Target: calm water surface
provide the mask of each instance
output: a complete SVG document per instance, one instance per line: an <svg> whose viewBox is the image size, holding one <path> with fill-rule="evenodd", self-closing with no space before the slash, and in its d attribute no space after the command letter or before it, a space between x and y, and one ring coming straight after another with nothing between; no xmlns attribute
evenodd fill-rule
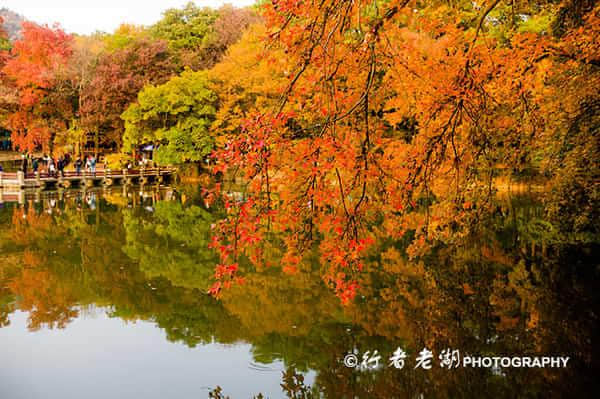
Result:
<svg viewBox="0 0 600 399"><path fill-rule="evenodd" d="M206 209L199 199L199 186L94 189L4 197L0 210L0 399L66 398L205 398L219 385L230 398L251 398L260 393L269 398L366 398L593 397L597 388L598 350L594 346L598 323L598 245L560 235L543 217L541 207L527 198L501 198L496 216L456 245L443 247L415 262L403 256L403 242L381 243L361 281L362 295L353 305L343 307L321 279L317 259L295 275L284 274L277 268L247 268L245 284L226 291L220 301L206 295L217 260L208 247L211 225L219 216L219 209ZM440 368L438 355L446 348L458 349L460 353L493 356L570 356L568 366L562 369ZM346 367L341 360L350 350L361 356L376 351L381 357L377 370L361 371ZM424 347L434 353L432 369L415 369L415 358ZM389 358L399 346L408 353L404 369L389 367Z"/></svg>

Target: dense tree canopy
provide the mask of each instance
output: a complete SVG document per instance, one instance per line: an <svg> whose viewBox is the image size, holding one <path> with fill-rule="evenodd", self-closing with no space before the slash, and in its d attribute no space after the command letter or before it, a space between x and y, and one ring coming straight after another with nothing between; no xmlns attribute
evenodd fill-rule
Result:
<svg viewBox="0 0 600 399"><path fill-rule="evenodd" d="M124 123L120 116L128 105L134 101L140 91L147 85L164 83L177 69L172 59L166 43L162 41L153 41L143 37L134 39L123 47L113 51L107 50L101 54L94 68L92 80L81 94L81 103L82 126L109 143L114 142L121 146L124 130Z"/></svg>
<svg viewBox="0 0 600 399"><path fill-rule="evenodd" d="M172 49L176 51L182 65L196 70L210 67L220 60L228 46L236 42L240 37L243 31L252 23L258 21L258 17L252 9L240 9L227 5L217 10L209 8L200 8L191 2L180 9L170 9L165 12L162 19L150 28L150 34L154 37L167 41Z"/></svg>
<svg viewBox="0 0 600 399"><path fill-rule="evenodd" d="M157 86L147 86L139 93L137 102L129 107L122 115L125 125L124 141L127 148L132 148L143 143L157 143L161 146L156 151L156 161L163 164L178 164L187 161L198 161L210 154L213 148L214 139L209 130L215 115L216 94L210 90L208 80L205 72L194 72L186 69L180 76L174 77L164 84Z"/></svg>
<svg viewBox="0 0 600 399"><path fill-rule="evenodd" d="M568 0L558 7L548 2L467 2L359 1L349 2L333 0L319 3L284 1L263 4L270 45L285 52L289 64L278 105L254 112L216 155L216 171L245 176L244 199L241 203L229 189L224 192L229 218L220 224L219 243L224 266L236 264L241 255L261 260L264 238L276 231L284 235L287 251L282 267L294 269L308 249L318 245L326 268L325 278L345 302L353 298L359 286L356 278L365 268L364 259L374 242L384 237L409 238L412 244L406 249L413 258L423 255L436 243L451 243L465 234L493 209L492 202L498 176L521 176L533 170L559 184L550 190L567 202L573 199L566 193L575 191L579 197L570 205L583 207L576 221L582 230L593 228L587 221L596 220L598 161L598 23L600 8L588 3L576 7ZM236 278L235 273L222 275L223 282ZM586 170L581 166L590 161L595 164ZM221 280L215 284L214 293L222 286Z"/></svg>
<svg viewBox="0 0 600 399"><path fill-rule="evenodd" d="M247 119L256 113L264 111L276 105L281 97L281 88L285 81L286 73L289 63L283 51L274 47L266 51L264 39L266 32L264 25L258 24L248 29L237 44L230 46L223 60L208 72L213 84L213 89L219 96L219 105L215 122L212 130L220 136L237 132Z"/></svg>
<svg viewBox="0 0 600 399"><path fill-rule="evenodd" d="M124 122L121 116L129 105L136 102L138 95L146 86L163 84L186 69L201 70L209 68L219 61L229 46L237 41L251 23L260 21L254 9L240 9L225 5L220 9L199 8L190 3L181 9L168 9L160 21L149 27L123 25L111 34L96 33L90 36L69 36L57 26L50 27L24 22L20 39L11 43L5 33L0 35L0 125L12 131L13 147L22 151L44 150L58 152L81 151L84 146L93 146L98 153L100 147L120 151L123 143ZM200 160L210 147L202 145L201 155L172 158L182 160Z"/></svg>
<svg viewBox="0 0 600 399"><path fill-rule="evenodd" d="M168 11L151 27L123 25L114 32L80 36L66 34L60 27L24 23L20 37L9 38L0 28L0 128L10 129L14 150L61 152L115 152L129 163L141 146L152 145L154 163L194 168L208 175L202 187L178 187L160 202L162 184L148 194L147 186L117 195L107 190L99 205L61 199L56 207L35 199L0 213L0 305L0 327L8 325L15 310L29 311L28 329L65 328L87 305L108 309L109 316L151 322L164 329L169 340L187 344L249 342L255 361L285 363L283 389L311 397L295 371L316 370L316 394L351 397L475 397L485 390L498 397L512 397L516 385L529 397L574 395L566 381L580 373L578 391L597 385L597 360L590 349L597 322L598 245L600 236L600 7L595 0L319 0L271 0L243 10L226 5L218 10L189 5ZM426 346L438 351L450 347L468 348L469 353L522 354L557 353L557 348L573 350L574 366L560 369L527 368L433 370L419 374L409 366L403 375L390 368L359 374L338 360L347 350L373 350L375 343L388 353L400 344L414 353ZM513 182L532 184L541 202L506 194Z"/></svg>
<svg viewBox="0 0 600 399"><path fill-rule="evenodd" d="M33 150L37 145L47 149L57 129L66 129L74 111L72 104L72 85L66 72L72 55L72 36L65 34L62 30L38 26L31 23L23 23L23 38L15 42L10 51L10 56L3 68L3 73L10 84L16 88L18 100L14 112L8 117L7 126L13 133L12 138L15 145L22 150Z"/></svg>
<svg viewBox="0 0 600 399"><path fill-rule="evenodd" d="M464 1L362 0L356 1L326 0L320 2L264 1L253 9L223 8L216 10L189 5L166 11L160 21L149 27L123 26L113 33L75 39L58 29L27 24L3 62L0 97L2 125L11 129L14 144L21 150L72 146L103 145L131 155L140 144L156 144L155 160L161 163L205 162L209 153L213 171L226 181L206 193L207 203L220 198L227 208L227 217L216 224L213 246L222 258L213 293L237 280L243 258L258 266L266 262L265 238L276 234L286 247L279 260L285 270L298 270L307 252L318 247L326 281L346 303L355 297L369 252L382 237L409 241L406 251L415 260L439 245L453 244L496 210L491 200L506 179L531 179L544 186L546 210L562 231L570 231L573 240L588 240L597 233L599 156L600 9L594 1Z"/></svg>

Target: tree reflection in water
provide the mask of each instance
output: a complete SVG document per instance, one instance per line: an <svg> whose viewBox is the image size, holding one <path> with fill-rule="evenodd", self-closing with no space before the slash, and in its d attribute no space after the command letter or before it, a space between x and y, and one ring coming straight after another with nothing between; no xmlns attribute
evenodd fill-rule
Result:
<svg viewBox="0 0 600 399"><path fill-rule="evenodd" d="M368 259L371 264L360 277L360 296L346 307L322 281L317 256L308 256L294 273L244 262L245 283L225 291L219 301L205 294L211 284L217 258L210 248L211 224L221 216L219 209L206 209L198 197L199 188L185 187L175 191L162 189L139 192L98 192L94 205L85 195L53 200L28 200L23 206L6 204L0 212L0 327L9 325L9 315L17 310L29 312L28 329L67 328L70 322L93 307L107 308L113 318L151 321L166 331L167 339L193 346L216 341L220 343L250 342L255 361L267 364L281 359L286 365L281 387L289 398L345 398L432 397L455 398L480 397L483 391L489 397L587 397L596 389L598 361L591 339L598 326L598 246L596 237L571 237L544 218L543 207L526 197L498 199L498 210L454 246L439 246L415 260L406 256L404 241L379 242ZM562 355L572 358L566 369L508 369L460 368L449 370L438 367L438 355L445 348L457 348L464 354L497 356ZM380 370L363 372L345 367L341 360L348 351L356 349L360 354L377 349L382 356ZM414 369L414 357L425 346L434 352L434 367L430 370ZM403 370L388 367L388 358L399 345L409 354ZM275 265L280 255L276 236L265 250ZM312 370L317 374L313 385L305 386L303 373ZM212 390L211 397L225 398L227 387Z"/></svg>

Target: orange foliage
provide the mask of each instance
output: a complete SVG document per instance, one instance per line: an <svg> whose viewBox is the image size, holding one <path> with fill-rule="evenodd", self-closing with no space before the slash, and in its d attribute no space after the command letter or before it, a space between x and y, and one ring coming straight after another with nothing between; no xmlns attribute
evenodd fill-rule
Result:
<svg viewBox="0 0 600 399"><path fill-rule="evenodd" d="M352 300L359 288L356 277L365 269L364 259L378 238L401 238L409 230L415 234L408 252L413 258L424 254L433 241L451 242L461 238L491 206L495 166L503 163L518 172L529 165L545 136L562 126L552 116L564 109L548 100L549 80L551 66L562 65L564 54L573 53L565 71L597 60L598 29L592 27L598 16L589 17L581 32L570 32L561 51L559 41L547 35L512 30L502 40L486 32L485 19L498 1L480 12L477 21L466 24L460 10L436 4L415 9L410 1L393 0L386 3L385 9L371 8L372 2L327 0L320 2L279 1L266 3L263 9L269 38L285 55L289 68L280 84L281 100L248 116L221 151L216 151L214 172L243 178L243 188L225 189L219 184L215 191L221 194L229 217L217 226L214 247L220 249L223 267L237 263L241 255L260 260L264 237L276 232L287 247L283 267L292 271L305 252L318 245L325 268L324 277L344 302ZM238 271L218 273L214 293L237 278ZM573 99L594 86L586 83L574 93Z"/></svg>
<svg viewBox="0 0 600 399"><path fill-rule="evenodd" d="M59 126L53 126L47 115L57 111L47 112L47 107L60 109L62 104L57 101L47 105L47 96L49 91L55 88L60 76L64 73L71 56L73 38L57 27L51 28L34 24L26 21L23 25L23 38L15 42L11 50L10 57L2 69L3 74L15 85L19 97L18 110L8 118L8 126L12 132L12 141L19 149L32 151L39 146L46 148L50 142L52 129Z"/></svg>

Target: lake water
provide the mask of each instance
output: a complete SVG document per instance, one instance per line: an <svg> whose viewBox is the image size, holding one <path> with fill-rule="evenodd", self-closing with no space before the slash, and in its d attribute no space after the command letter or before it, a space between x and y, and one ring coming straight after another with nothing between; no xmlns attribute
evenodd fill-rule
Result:
<svg viewBox="0 0 600 399"><path fill-rule="evenodd" d="M219 300L206 295L217 259L208 246L211 225L219 216L219 209L207 209L199 199L200 187L190 185L177 187L121 188L64 191L59 193L28 193L16 201L0 203L0 399L72 398L205 398L218 387L230 398L251 398L259 393L268 398L368 398L593 397L598 385L598 346L594 347L598 324L598 245L565 238L544 220L541 207L527 197L499 198L498 214L457 245L441 247L416 262L405 258L401 243L383 243L361 280L361 295L353 304L344 307L320 278L320 267L316 259L297 274L285 274L276 267L247 270L245 284L228 289ZM508 357L569 356L566 368L468 367L441 368L442 354L453 352L462 360L466 356ZM431 368L416 367L416 357L425 347L432 352ZM350 354L369 361L364 369L347 367L342 360ZM403 369L390 365L390 357L400 347L407 355Z"/></svg>

